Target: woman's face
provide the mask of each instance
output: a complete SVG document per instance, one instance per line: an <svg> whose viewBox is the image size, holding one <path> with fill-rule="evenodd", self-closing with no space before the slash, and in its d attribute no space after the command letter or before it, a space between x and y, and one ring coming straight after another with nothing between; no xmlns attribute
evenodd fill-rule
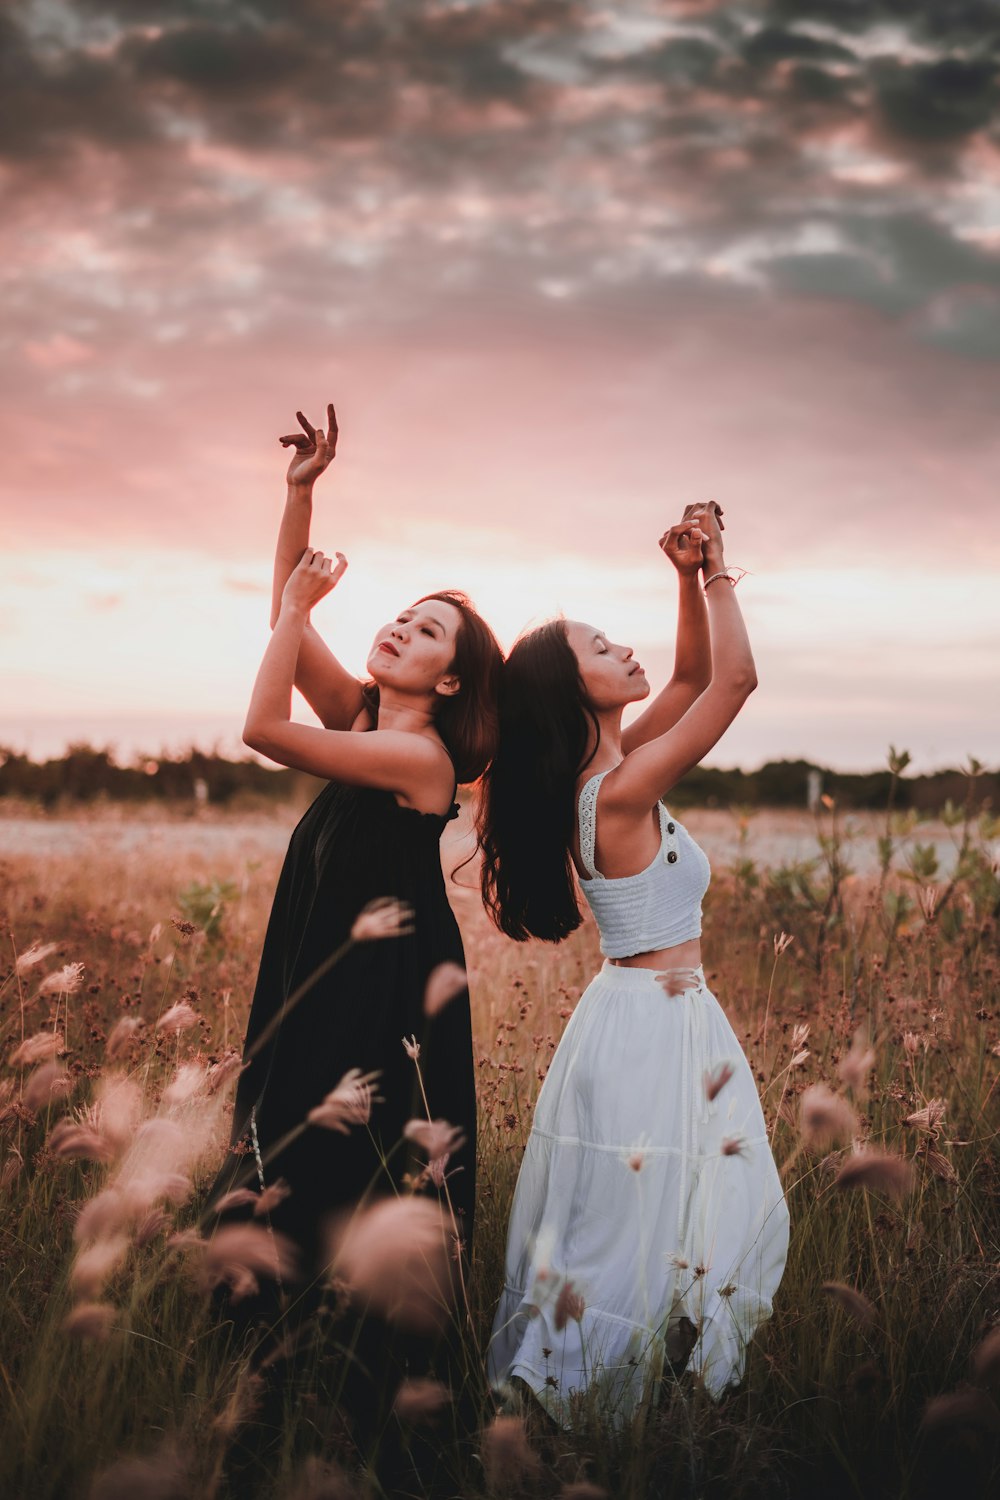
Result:
<svg viewBox="0 0 1000 1500"><path fill-rule="evenodd" d="M394 688L402 692L421 694L436 692L444 696L452 696L460 687L459 679L451 674L462 617L457 607L442 599L428 599L403 610L394 621L386 624L378 631L367 661L367 670L381 688Z"/></svg>
<svg viewBox="0 0 1000 1500"><path fill-rule="evenodd" d="M566 621L567 640L577 659L580 675L591 706L596 712L623 707L629 703L644 699L650 693L650 686L640 665L634 661L631 647L619 645L609 641L603 631L582 622Z"/></svg>

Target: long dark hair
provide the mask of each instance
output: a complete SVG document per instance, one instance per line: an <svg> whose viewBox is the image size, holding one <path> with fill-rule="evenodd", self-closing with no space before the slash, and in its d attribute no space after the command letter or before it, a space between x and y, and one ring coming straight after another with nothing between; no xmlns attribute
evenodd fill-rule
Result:
<svg viewBox="0 0 1000 1500"><path fill-rule="evenodd" d="M518 638L501 670L499 697L499 740L493 761L484 778L477 822L482 853L481 888L484 902L498 928L520 942L532 936L559 942L582 923L570 850L576 813L575 781L585 762L589 738L598 736L597 718L589 706L575 655L568 641L564 619L554 619Z"/></svg>
<svg viewBox="0 0 1000 1500"><path fill-rule="evenodd" d="M498 740L497 695L503 656L498 641L467 595L457 590L444 590L423 596L417 603L439 600L450 604L460 612L461 620L457 633L454 656L448 670L460 679L459 691L450 697L438 696L434 722L453 762L458 783L465 784L479 780L493 758ZM380 690L376 683L367 683L363 690L364 702L377 723Z"/></svg>

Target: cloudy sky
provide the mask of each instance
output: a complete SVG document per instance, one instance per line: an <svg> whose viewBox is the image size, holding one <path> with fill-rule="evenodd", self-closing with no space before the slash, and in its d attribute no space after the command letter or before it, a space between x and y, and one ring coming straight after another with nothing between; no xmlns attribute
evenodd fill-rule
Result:
<svg viewBox="0 0 1000 1500"><path fill-rule="evenodd" d="M715 498L726 508L728 559L750 571L739 587L757 658L761 688L710 759L723 765L802 755L845 768L879 766L890 741L910 748L921 768L1000 756L997 662L1000 639L1000 0L772 0L748 5L577 0L9 0L0 11L1 385L0 738L39 750L76 733L153 750L179 732L236 739L266 627L271 548L283 498L284 455L275 438L334 399L341 420L341 453L318 494L315 543L348 553L351 570L316 622L358 671L375 628L418 594L447 585L469 590L507 643L525 623L563 609L632 644L654 679L670 669L676 589L655 540L689 500Z"/></svg>

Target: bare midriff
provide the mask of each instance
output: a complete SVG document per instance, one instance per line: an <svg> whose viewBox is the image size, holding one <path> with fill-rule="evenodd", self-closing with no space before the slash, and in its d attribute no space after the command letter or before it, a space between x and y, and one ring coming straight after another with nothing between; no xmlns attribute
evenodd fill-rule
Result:
<svg viewBox="0 0 1000 1500"><path fill-rule="evenodd" d="M701 964L700 939L694 938L672 947L619 958L614 958L609 961L618 966L659 970L696 967Z"/></svg>

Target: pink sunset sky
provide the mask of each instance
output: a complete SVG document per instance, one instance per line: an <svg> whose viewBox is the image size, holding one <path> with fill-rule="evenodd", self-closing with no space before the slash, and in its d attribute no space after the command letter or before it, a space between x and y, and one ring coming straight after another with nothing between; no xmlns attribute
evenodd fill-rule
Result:
<svg viewBox="0 0 1000 1500"><path fill-rule="evenodd" d="M267 628L270 565L287 461L276 436L337 402L340 456L317 490L316 545L348 554L351 569L315 620L347 664L360 671L373 630L417 595L443 586L467 589L508 645L523 625L561 609L631 643L656 684L670 669L677 590L656 539L692 499L718 499L757 658L760 689L710 758L720 766L802 756L848 770L881 766L889 742L911 749L917 769L1000 758L1000 506L1000 9L993 0L899 5L873 0L772 0L758 4L476 0L15 0L0 12L3 341L0 743L48 754L75 737L131 752L197 739L234 748Z"/></svg>

